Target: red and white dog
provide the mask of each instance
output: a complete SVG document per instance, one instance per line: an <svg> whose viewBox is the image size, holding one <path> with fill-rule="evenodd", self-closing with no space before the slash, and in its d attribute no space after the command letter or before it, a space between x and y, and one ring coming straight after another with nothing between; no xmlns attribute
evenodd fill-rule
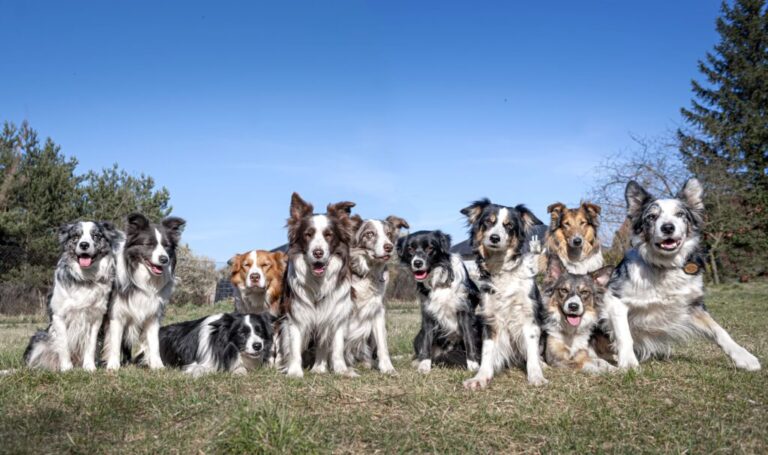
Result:
<svg viewBox="0 0 768 455"><path fill-rule="evenodd" d="M231 281L234 286L236 295L235 310L243 314L253 314L266 311L277 317L279 310L279 302L283 285L283 276L286 268L287 256L281 252L270 252L262 250L253 250L245 253L236 255L230 260L231 266Z"/></svg>
<svg viewBox="0 0 768 455"><path fill-rule="evenodd" d="M301 198L297 193L293 193L287 222L289 242L287 277L280 307L283 318L280 331L281 368L288 376L303 377L302 355L312 340L315 351L313 373L324 373L328 371L328 362L335 373L355 376L354 371L348 368L344 356L345 337L348 319L353 308L351 293L349 259L349 249L353 234L353 226L349 215L354 202L341 202L328 205L326 214L314 214L312 205Z"/></svg>

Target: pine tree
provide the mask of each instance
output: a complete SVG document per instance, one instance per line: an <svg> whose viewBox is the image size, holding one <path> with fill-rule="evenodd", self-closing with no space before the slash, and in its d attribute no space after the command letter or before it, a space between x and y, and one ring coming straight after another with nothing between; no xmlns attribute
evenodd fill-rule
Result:
<svg viewBox="0 0 768 455"><path fill-rule="evenodd" d="M706 241L710 250L712 267L716 282L718 278L717 256L725 268L725 273L745 278L768 272L768 255L764 254L768 247L768 217L766 211L768 196L768 21L764 0L736 0L732 7L723 2L722 15L715 24L721 40L697 67L707 81L692 81L693 98L690 109L681 109L682 116L690 128L678 130L679 148L689 170L704 182L708 219Z"/></svg>

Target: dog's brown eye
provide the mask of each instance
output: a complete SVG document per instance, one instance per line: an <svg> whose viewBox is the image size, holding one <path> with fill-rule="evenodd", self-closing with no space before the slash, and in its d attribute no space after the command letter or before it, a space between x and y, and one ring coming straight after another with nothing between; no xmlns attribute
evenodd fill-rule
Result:
<svg viewBox="0 0 768 455"><path fill-rule="evenodd" d="M681 211L676 213L676 216L682 218L685 216L685 213Z"/></svg>
<svg viewBox="0 0 768 455"><path fill-rule="evenodd" d="M567 221L563 223L564 227L568 228L569 226L570 228L571 224L569 221Z"/></svg>
<svg viewBox="0 0 768 455"><path fill-rule="evenodd" d="M591 294L589 290L583 290L581 291L580 292L580 296L583 298L588 298Z"/></svg>
<svg viewBox="0 0 768 455"><path fill-rule="evenodd" d="M580 226L585 226L587 223L585 221L581 221L580 224Z"/></svg>
<svg viewBox="0 0 768 455"><path fill-rule="evenodd" d="M559 293L561 297L567 297L569 291L567 290L569 289L561 288L559 290L558 288L558 293Z"/></svg>

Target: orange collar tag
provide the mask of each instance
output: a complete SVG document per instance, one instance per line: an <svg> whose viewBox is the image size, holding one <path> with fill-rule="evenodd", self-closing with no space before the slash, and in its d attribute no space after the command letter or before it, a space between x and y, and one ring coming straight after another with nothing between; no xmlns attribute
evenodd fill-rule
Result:
<svg viewBox="0 0 768 455"><path fill-rule="evenodd" d="M687 262L689 263L686 263L683 269L685 273L691 275L695 274L699 271L699 267L696 263L692 262Z"/></svg>

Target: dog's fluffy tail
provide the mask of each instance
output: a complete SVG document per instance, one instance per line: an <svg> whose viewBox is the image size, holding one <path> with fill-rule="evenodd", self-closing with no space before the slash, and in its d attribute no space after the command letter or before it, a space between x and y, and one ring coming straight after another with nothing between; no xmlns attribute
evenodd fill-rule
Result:
<svg viewBox="0 0 768 455"><path fill-rule="evenodd" d="M60 360L58 355L53 348L50 336L47 330L38 330L30 339L30 341L23 355L23 362L30 368L35 368L56 371L60 370Z"/></svg>

